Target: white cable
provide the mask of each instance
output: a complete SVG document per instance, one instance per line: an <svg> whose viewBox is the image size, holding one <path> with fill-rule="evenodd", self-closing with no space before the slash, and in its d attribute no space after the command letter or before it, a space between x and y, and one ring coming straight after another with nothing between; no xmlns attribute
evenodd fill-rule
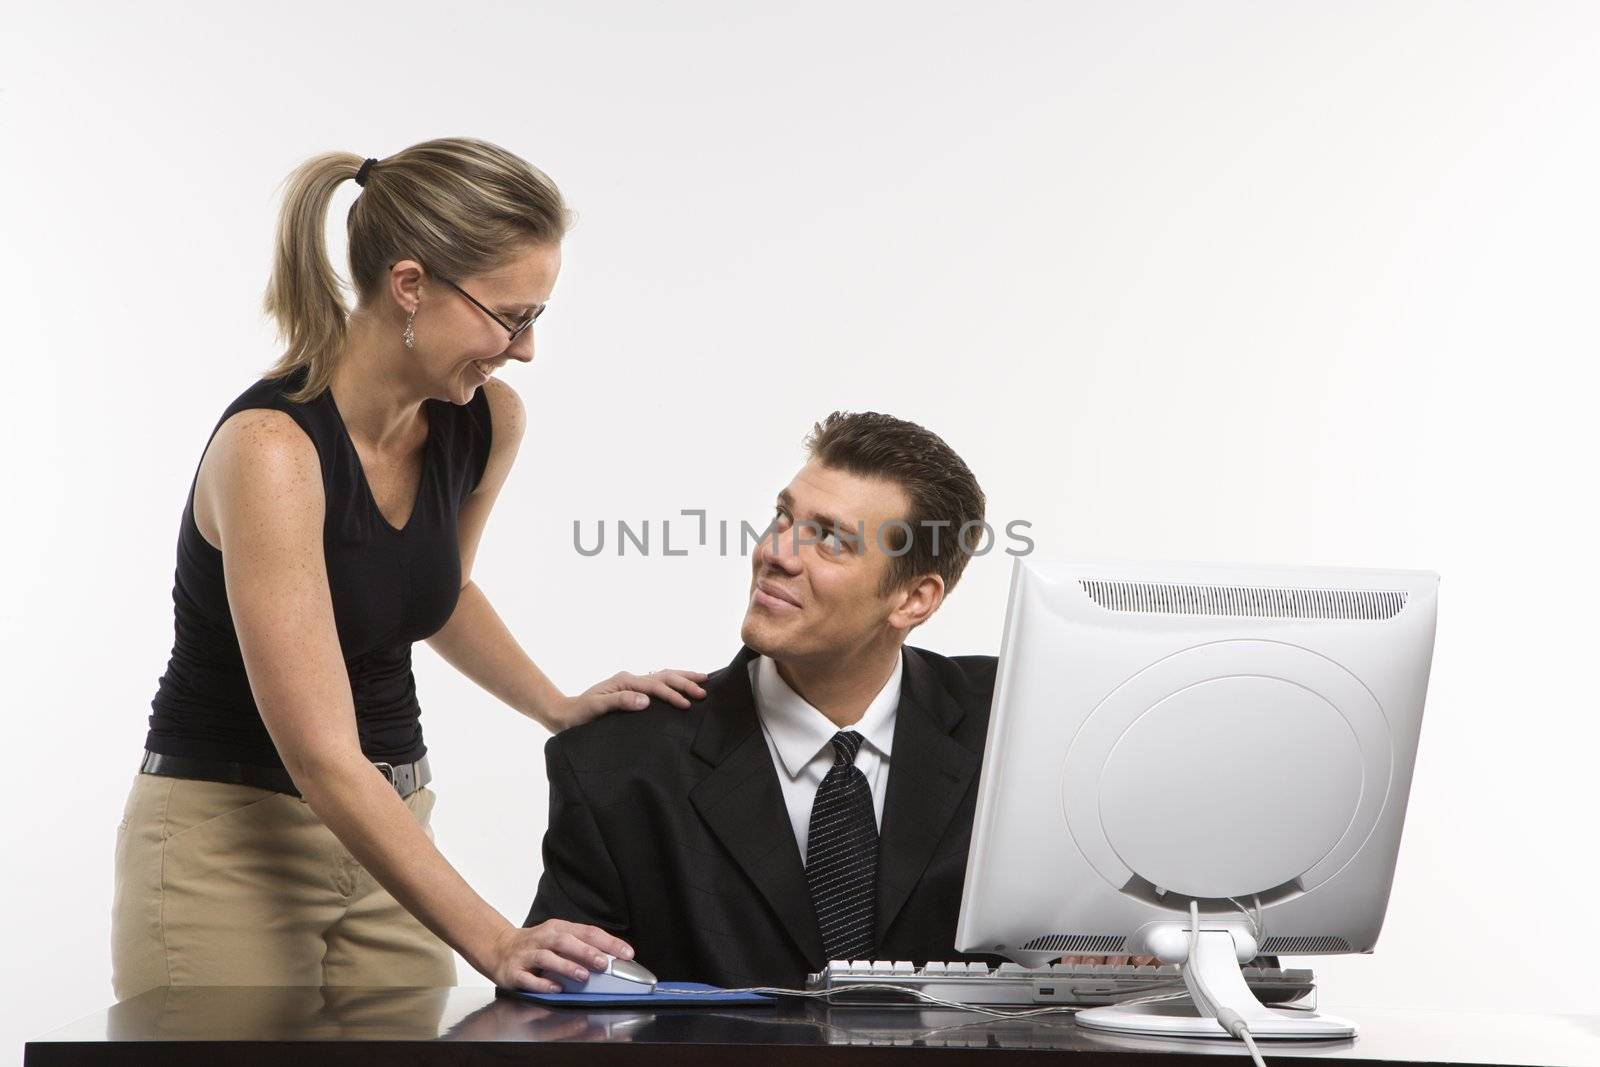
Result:
<svg viewBox="0 0 1600 1067"><path fill-rule="evenodd" d="M1216 1020L1227 1033L1240 1039L1244 1042L1257 1067L1266 1067L1256 1046L1246 1021L1236 1012L1225 1006L1217 1005ZM1184 964L1186 968L1195 965L1199 921L1198 904L1196 900L1190 899L1189 957Z"/></svg>
<svg viewBox="0 0 1600 1067"><path fill-rule="evenodd" d="M1257 913L1253 915L1236 899L1232 897L1226 897L1244 916L1251 925L1252 933L1259 945L1264 941L1264 929L1259 918L1259 902L1257 897Z"/></svg>
<svg viewBox="0 0 1600 1067"><path fill-rule="evenodd" d="M1253 1037L1245 1020L1231 1009L1223 1007L1218 1010L1217 1020L1229 1034L1243 1041L1257 1067L1265 1067L1265 1064L1255 1044Z"/></svg>

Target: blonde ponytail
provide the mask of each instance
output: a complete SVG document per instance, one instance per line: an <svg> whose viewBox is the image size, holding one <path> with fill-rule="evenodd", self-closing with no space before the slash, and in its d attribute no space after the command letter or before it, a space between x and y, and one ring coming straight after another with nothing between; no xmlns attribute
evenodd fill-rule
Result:
<svg viewBox="0 0 1600 1067"><path fill-rule="evenodd" d="M467 138L448 138L422 142L372 165L346 220L352 282L362 307L379 295L391 263L414 258L446 277L464 277L495 270L524 243L558 244L571 224L571 215L553 181L519 157L489 142ZM340 182L357 177L365 158L352 153L330 152L307 159L289 175L279 221L272 270L263 302L264 311L275 318L287 349L264 377L281 379L306 366L307 380L287 398L303 404L328 388L347 337L349 312L328 255L324 235L329 204Z"/></svg>

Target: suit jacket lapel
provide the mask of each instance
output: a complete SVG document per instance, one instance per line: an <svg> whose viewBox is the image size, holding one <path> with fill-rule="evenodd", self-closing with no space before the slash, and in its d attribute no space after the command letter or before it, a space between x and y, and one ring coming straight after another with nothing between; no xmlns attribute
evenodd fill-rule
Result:
<svg viewBox="0 0 1600 1067"><path fill-rule="evenodd" d="M814 963L821 960L822 946L800 856L772 760L761 731L748 678L748 663L757 653L745 646L724 671L709 683L704 712L691 748L695 755L713 767L709 774L690 790L689 797L697 812L766 900L805 959Z"/></svg>
<svg viewBox="0 0 1600 1067"><path fill-rule="evenodd" d="M950 735L966 713L939 685L916 649L907 647L900 703L897 710L892 755L880 835L876 939L880 944L928 865L981 762L981 756L956 742Z"/></svg>

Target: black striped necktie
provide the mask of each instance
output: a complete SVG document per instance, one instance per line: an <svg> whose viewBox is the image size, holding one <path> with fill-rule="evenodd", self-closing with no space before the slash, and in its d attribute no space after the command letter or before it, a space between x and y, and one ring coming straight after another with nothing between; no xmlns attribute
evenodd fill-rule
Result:
<svg viewBox="0 0 1600 1067"><path fill-rule="evenodd" d="M836 733L831 740L836 759L817 790L809 822L806 876L827 960L870 959L874 941L878 837L872 793L863 773L853 764L864 739L855 730Z"/></svg>

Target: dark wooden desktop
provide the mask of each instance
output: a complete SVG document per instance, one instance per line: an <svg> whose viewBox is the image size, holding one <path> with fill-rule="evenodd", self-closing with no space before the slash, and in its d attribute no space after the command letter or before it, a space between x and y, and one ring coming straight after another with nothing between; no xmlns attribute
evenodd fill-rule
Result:
<svg viewBox="0 0 1600 1067"><path fill-rule="evenodd" d="M1170 1067L1213 1062L1210 1057L1244 1055L1238 1042L1166 1041L1099 1034L1073 1025L1070 1016L1001 1021L947 1010L834 1008L791 1002L772 1008L662 1008L653 1012L552 1010L481 987L425 988L190 987L153 989L26 1044L24 1067L95 1065L329 1065L403 1064L409 1066L525 1063L542 1065L678 1064L774 1067L920 1061L953 1066L982 1060L1007 1065L1068 1062L1078 1067ZM1357 1039L1331 1043L1261 1043L1268 1063L1303 1057L1325 1064L1536 1065L1540 1067L1600 1066L1600 1016L1503 1015L1324 1005L1322 1010L1354 1019L1360 1029Z"/></svg>

